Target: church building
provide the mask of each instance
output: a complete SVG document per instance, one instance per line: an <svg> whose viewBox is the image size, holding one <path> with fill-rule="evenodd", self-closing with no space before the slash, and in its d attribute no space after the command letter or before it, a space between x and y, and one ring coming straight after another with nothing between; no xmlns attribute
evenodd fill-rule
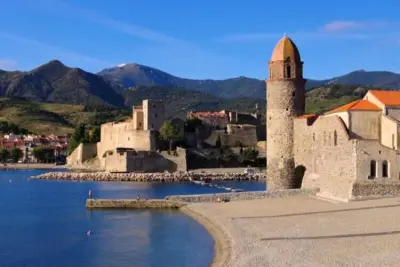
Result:
<svg viewBox="0 0 400 267"><path fill-rule="evenodd" d="M309 114L305 115L305 81L303 77L303 64L297 47L289 37L285 36L275 46L269 66L269 77L267 81L267 182L268 190L273 190L299 188L318 188L320 197L344 201L354 200L359 198L395 195L400 193L400 139L399 135L400 125L400 91L369 90L364 98L334 109L322 115Z"/></svg>

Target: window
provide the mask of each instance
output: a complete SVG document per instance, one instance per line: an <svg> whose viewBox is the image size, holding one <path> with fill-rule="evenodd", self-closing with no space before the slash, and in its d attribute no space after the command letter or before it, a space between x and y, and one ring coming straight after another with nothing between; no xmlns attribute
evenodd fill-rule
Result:
<svg viewBox="0 0 400 267"><path fill-rule="evenodd" d="M313 133L313 141L315 141L315 133Z"/></svg>
<svg viewBox="0 0 400 267"><path fill-rule="evenodd" d="M393 137L395 137L393 133L392 136L392 148L395 148L395 138Z"/></svg>
<svg viewBox="0 0 400 267"><path fill-rule="evenodd" d="M334 137L333 135L334 141L334 146L338 145L337 144L337 133L335 129L334 133Z"/></svg>
<svg viewBox="0 0 400 267"><path fill-rule="evenodd" d="M151 124L151 128L154 128L154 124Z"/></svg>
<svg viewBox="0 0 400 267"><path fill-rule="evenodd" d="M369 177L372 179L376 177L376 162L375 160L371 160L370 165L370 173Z"/></svg>
<svg viewBox="0 0 400 267"><path fill-rule="evenodd" d="M158 116L157 112L156 114L155 112L154 117L157 118Z"/></svg>
<svg viewBox="0 0 400 267"><path fill-rule="evenodd" d="M382 176L383 178L387 178L388 176L388 163L385 159L382 163Z"/></svg>
<svg viewBox="0 0 400 267"><path fill-rule="evenodd" d="M285 77L287 78L291 78L291 66L289 65L286 66L286 70Z"/></svg>

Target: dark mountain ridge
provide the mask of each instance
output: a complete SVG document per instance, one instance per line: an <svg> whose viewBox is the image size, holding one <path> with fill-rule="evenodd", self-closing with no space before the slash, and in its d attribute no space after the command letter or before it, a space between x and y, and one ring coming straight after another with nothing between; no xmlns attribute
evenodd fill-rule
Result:
<svg viewBox="0 0 400 267"><path fill-rule="evenodd" d="M110 82L99 76L82 70L78 68L71 68L66 66L56 59L30 71L24 72L12 72L0 71L0 96L13 97L22 97L31 100L73 104L96 105L103 105L124 106L124 99L113 87Z"/></svg>
<svg viewBox="0 0 400 267"><path fill-rule="evenodd" d="M202 80L181 78L162 71L158 69L138 64L125 64L106 69L97 74L110 81L123 87L142 86L156 86L180 87L197 91L211 93L217 96L226 98L233 97L240 97L240 96L265 99L265 81L252 78L244 77L244 76L222 80L214 80L210 79ZM393 89L400 88L400 74L386 71L355 71L348 74L325 80L318 80L308 79L306 85L307 89L334 84L354 84L380 88Z"/></svg>

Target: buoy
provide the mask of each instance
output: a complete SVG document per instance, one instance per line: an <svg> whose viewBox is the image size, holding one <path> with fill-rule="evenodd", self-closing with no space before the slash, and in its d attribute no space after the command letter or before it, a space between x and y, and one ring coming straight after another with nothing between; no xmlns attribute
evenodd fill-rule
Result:
<svg viewBox="0 0 400 267"><path fill-rule="evenodd" d="M9 183L13 182L11 181L13 180L9 180Z"/></svg>
<svg viewBox="0 0 400 267"><path fill-rule="evenodd" d="M88 237L89 236L91 235L91 231L90 230L86 233Z"/></svg>

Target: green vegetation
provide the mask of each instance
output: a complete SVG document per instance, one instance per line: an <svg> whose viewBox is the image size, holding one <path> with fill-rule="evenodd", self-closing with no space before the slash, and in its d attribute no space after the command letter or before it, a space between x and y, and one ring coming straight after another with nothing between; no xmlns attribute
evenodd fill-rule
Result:
<svg viewBox="0 0 400 267"><path fill-rule="evenodd" d="M34 148L32 152L33 156L37 159L39 163L47 163L54 162L55 158L54 153L54 149L50 146L42 145L44 146L39 146Z"/></svg>
<svg viewBox="0 0 400 267"><path fill-rule="evenodd" d="M172 151L173 141L178 141L182 139L183 138L182 133L178 132L176 128L175 128L170 121L164 121L160 129L160 138L165 141L168 141L169 143L169 151Z"/></svg>
<svg viewBox="0 0 400 267"><path fill-rule="evenodd" d="M87 125L83 124L79 124L75 129L75 130L73 134L69 140L68 145L67 152L69 156L77 147L78 147L80 143L96 143L100 141L100 128L98 127L93 127L91 128Z"/></svg>
<svg viewBox="0 0 400 267"><path fill-rule="evenodd" d="M0 131L5 132L22 133L31 132L39 134L49 134L53 133L57 135L63 135L69 133L73 133L75 125L84 124L93 126L97 126L103 123L117 119L127 119L130 115L130 110L121 108L103 107L90 107L81 105L77 105L50 103L33 102L22 98L0 98Z"/></svg>
<svg viewBox="0 0 400 267"><path fill-rule="evenodd" d="M4 148L0 148L0 161L4 163L5 163L10 156L10 151L8 149Z"/></svg>
<svg viewBox="0 0 400 267"><path fill-rule="evenodd" d="M16 147L15 147L10 150L10 156L13 161L13 162L17 162L21 157L22 159L23 153L23 152L20 148Z"/></svg>

